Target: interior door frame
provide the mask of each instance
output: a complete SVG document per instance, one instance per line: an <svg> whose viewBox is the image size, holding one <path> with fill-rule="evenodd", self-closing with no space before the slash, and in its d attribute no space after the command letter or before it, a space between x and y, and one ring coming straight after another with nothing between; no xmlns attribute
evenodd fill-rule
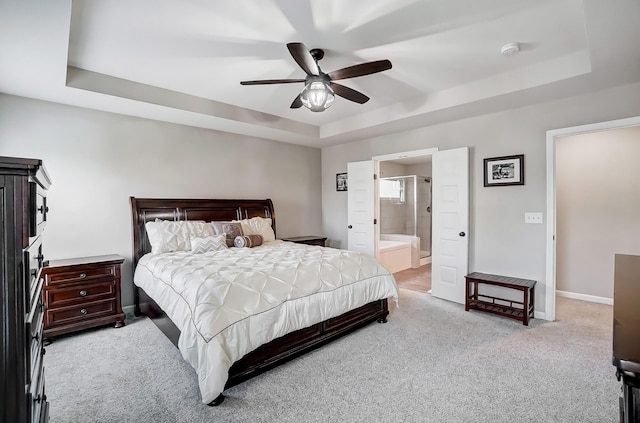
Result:
<svg viewBox="0 0 640 423"><path fill-rule="evenodd" d="M605 131L630 127L640 126L640 116L629 118L570 127L546 131L546 164L547 194L547 224L546 247L546 268L545 313L544 320L555 321L556 287L556 259L557 255L555 238L556 228L556 140L561 137Z"/></svg>

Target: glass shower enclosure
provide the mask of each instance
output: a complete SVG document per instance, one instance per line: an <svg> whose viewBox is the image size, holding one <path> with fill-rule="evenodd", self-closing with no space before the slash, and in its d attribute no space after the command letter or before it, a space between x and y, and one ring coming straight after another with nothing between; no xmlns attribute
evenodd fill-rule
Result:
<svg viewBox="0 0 640 423"><path fill-rule="evenodd" d="M381 178L379 186L380 212L380 228L381 240L386 235L402 235L420 237L420 258L431 256L431 178L417 175L409 175L407 176L397 176Z"/></svg>

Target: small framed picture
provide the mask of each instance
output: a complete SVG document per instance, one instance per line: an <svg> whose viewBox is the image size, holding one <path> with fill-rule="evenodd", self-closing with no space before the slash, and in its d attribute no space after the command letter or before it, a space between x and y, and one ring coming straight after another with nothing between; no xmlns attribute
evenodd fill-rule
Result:
<svg viewBox="0 0 640 423"><path fill-rule="evenodd" d="M340 173L336 174L336 190L339 191L347 191L347 173Z"/></svg>
<svg viewBox="0 0 640 423"><path fill-rule="evenodd" d="M499 186L524 185L524 155L515 155L502 157L488 158L484 158L484 187Z"/></svg>

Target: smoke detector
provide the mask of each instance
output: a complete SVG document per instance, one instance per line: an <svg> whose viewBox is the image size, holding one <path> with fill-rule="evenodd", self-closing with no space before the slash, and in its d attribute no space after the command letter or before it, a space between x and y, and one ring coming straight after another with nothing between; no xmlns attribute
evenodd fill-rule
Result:
<svg viewBox="0 0 640 423"><path fill-rule="evenodd" d="M500 53L504 56L510 56L519 52L520 48L520 47L519 43L515 42L506 44L501 48Z"/></svg>

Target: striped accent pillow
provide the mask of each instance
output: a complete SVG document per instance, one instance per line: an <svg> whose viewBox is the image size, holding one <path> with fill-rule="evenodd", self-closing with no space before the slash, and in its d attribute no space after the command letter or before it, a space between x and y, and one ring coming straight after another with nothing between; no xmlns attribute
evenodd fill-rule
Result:
<svg viewBox="0 0 640 423"><path fill-rule="evenodd" d="M242 236L237 236L234 240L234 246L239 248L246 247L250 248L258 246L262 244L263 240L262 235L244 235Z"/></svg>
<svg viewBox="0 0 640 423"><path fill-rule="evenodd" d="M226 236L223 234L217 235L202 237L197 237L191 238L191 249L192 253L196 254L200 254L212 251L216 251L220 250L227 249Z"/></svg>

